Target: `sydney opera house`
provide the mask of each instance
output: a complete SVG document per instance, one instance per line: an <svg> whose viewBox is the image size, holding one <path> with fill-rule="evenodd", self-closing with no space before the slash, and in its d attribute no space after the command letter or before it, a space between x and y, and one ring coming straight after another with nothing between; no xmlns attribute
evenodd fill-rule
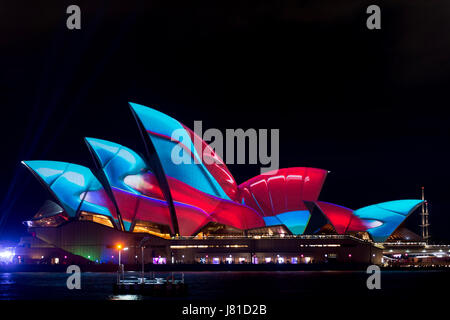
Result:
<svg viewBox="0 0 450 320"><path fill-rule="evenodd" d="M380 263L382 258L382 244L407 233L401 224L421 204L422 200L398 200L369 205L355 210L320 200L320 193L328 174L327 170L305 167L297 167L275 170L238 184L222 160L206 142L194 143L199 137L187 127L173 118L149 107L129 103L145 144L145 154L140 154L118 143L92 138L84 139L93 157L92 168L70 163L53 161L24 161L23 163L48 190L52 198L46 202L33 218L25 222L30 233L43 244L60 250L58 261L73 256L100 263L117 263L119 248L129 249L121 252L124 263L135 263L141 260L141 247L147 262L159 263L206 263L211 264L234 263L289 263L293 264L341 262ZM177 164L172 161L171 153L175 145L182 146L184 152L195 161ZM175 129L182 133L179 141L170 138Z"/></svg>

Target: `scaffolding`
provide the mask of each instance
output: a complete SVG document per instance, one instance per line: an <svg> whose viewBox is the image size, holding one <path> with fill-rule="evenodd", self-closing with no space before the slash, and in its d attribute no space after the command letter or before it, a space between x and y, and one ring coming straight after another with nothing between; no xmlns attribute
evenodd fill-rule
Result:
<svg viewBox="0 0 450 320"><path fill-rule="evenodd" d="M428 244L428 242L431 236L430 237L429 226L430 228L429 219L428 203L425 199L424 191L424 187L422 187L422 201L423 199L422 205L422 209L420 214L421 218L421 223L420 225L422 233L422 237L424 241Z"/></svg>

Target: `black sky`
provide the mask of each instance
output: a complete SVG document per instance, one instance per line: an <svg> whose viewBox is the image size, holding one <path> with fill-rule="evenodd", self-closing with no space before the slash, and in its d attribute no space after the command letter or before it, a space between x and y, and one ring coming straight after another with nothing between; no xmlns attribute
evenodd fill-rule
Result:
<svg viewBox="0 0 450 320"><path fill-rule="evenodd" d="M2 110L2 155L0 162L1 238L16 237L25 231L20 222L32 216L48 195L20 164L20 160L42 159L66 161L93 166L82 138L88 136L109 139L138 150L144 149L138 131L126 101L151 105L192 127L194 120L203 120L203 128L280 128L280 167L311 166L331 170L319 199L354 208L389 200L419 197L421 185L425 186L431 209L432 234L436 240L449 240L449 148L450 135L448 121L450 70L450 5L442 1L280 1L130 1L42 1L31 3L24 1L3 2L0 7L1 52L0 95ZM78 4L82 11L82 30L67 31L65 10L69 4ZM377 3L382 9L382 29L373 31L366 29L366 7ZM229 168L239 183L259 173L259 166L233 165ZM418 215L410 218L417 225Z"/></svg>

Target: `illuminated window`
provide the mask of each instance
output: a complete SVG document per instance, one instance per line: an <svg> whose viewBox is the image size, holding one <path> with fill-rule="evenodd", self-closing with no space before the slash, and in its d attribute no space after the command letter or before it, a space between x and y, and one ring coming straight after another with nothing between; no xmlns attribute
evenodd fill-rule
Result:
<svg viewBox="0 0 450 320"><path fill-rule="evenodd" d="M196 238L204 238L210 236L224 236L222 235L231 236L242 236L244 235L243 231L232 227L215 222L210 222L206 225L205 225L195 237Z"/></svg>
<svg viewBox="0 0 450 320"><path fill-rule="evenodd" d="M255 237L262 236L274 236L274 235L282 237L283 237L290 232L288 230L285 226L281 225L278 225L274 226L268 226L259 228L255 228L247 231L249 236L250 235L251 235Z"/></svg>
<svg viewBox="0 0 450 320"><path fill-rule="evenodd" d="M41 218L36 220L27 221L27 226L30 227L57 227L64 223L68 221L68 217L63 214L58 214L54 216Z"/></svg>
<svg viewBox="0 0 450 320"><path fill-rule="evenodd" d="M46 201L38 213L34 216L32 220L26 222L28 227L56 227L68 221L69 219L66 213L60 206L55 203L51 201Z"/></svg>
<svg viewBox="0 0 450 320"><path fill-rule="evenodd" d="M90 221L107 226L107 227L114 228L114 225L109 217L102 215L90 213L91 212L82 211L79 219L82 221Z"/></svg>
<svg viewBox="0 0 450 320"><path fill-rule="evenodd" d="M170 248L173 249L178 249L197 248L222 248L220 247L229 248L246 248L249 246L247 245L230 245L226 244L224 245L171 245Z"/></svg>
<svg viewBox="0 0 450 320"><path fill-rule="evenodd" d="M207 236L207 235L202 232L200 232L193 238L197 239L201 239Z"/></svg>
<svg viewBox="0 0 450 320"><path fill-rule="evenodd" d="M158 257L153 257L153 264L166 264L166 258L164 257L160 257L160 256Z"/></svg>
<svg viewBox="0 0 450 320"><path fill-rule="evenodd" d="M168 226L161 225L149 222L150 221L142 221L138 220L135 225L132 231L132 232L137 233L146 233L154 235L162 238L169 239L171 238L170 234L170 230Z"/></svg>

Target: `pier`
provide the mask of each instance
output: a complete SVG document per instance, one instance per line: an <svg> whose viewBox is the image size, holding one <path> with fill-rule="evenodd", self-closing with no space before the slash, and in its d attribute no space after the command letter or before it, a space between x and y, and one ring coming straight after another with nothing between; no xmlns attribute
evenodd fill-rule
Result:
<svg viewBox="0 0 450 320"><path fill-rule="evenodd" d="M187 286L184 280L184 273L181 273L181 279L175 279L175 275L173 271L168 277L157 277L153 271L148 279L142 273L138 278L135 272L127 273L128 276L123 272L118 271L117 281L113 284L113 292L115 295L122 294L137 294L149 296L185 296L187 293Z"/></svg>

